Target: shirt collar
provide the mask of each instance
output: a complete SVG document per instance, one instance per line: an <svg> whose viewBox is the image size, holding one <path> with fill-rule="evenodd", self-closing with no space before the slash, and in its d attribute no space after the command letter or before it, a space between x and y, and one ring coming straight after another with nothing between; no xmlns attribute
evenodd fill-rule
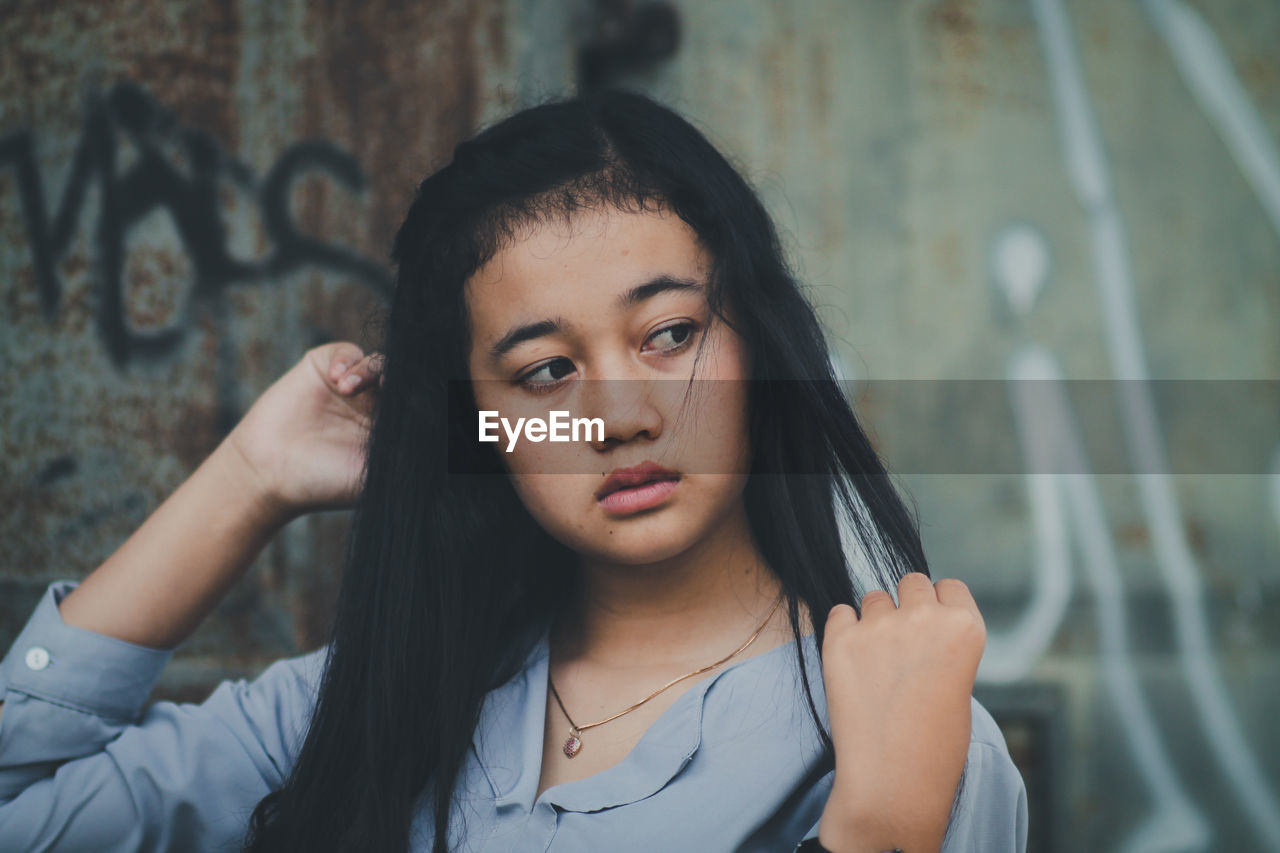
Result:
<svg viewBox="0 0 1280 853"><path fill-rule="evenodd" d="M702 742L703 711L708 690L721 678L743 667L776 661L780 655L795 655L794 640L729 665L683 692L658 718L621 762L592 776L551 787L542 796L565 811L590 812L634 802L657 793L673 779L693 757ZM540 777L545 730L549 657L549 629L544 629L520 673L486 696L472 745L493 794L499 814L512 808L531 813ZM812 635L806 635L807 652L817 653Z"/></svg>

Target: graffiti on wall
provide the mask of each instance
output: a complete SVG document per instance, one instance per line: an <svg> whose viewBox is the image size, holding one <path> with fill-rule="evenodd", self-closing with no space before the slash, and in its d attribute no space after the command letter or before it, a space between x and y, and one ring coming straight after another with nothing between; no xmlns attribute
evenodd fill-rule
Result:
<svg viewBox="0 0 1280 853"><path fill-rule="evenodd" d="M96 333L112 364L122 370L133 360L155 361L173 357L191 330L201 309L211 310L222 329L228 312L224 294L228 287L276 282L295 270L315 266L364 283L385 297L390 294L390 279L382 264L301 230L290 211L290 191L297 180L311 173L330 179L349 191L359 191L365 182L359 164L340 148L324 140L301 141L286 147L261 179L205 132L180 125L173 114L136 83L122 82L89 99L69 172L56 205L51 210L37 161L35 134L28 128L0 136L0 167L12 171L29 241L34 276L44 316L51 323L57 320L63 292L57 264L70 250L92 190L96 190L97 212L89 239L94 261L92 277ZM129 323L126 301L125 265L129 232L156 210L170 216L192 269L192 286L174 321L160 328L137 329ZM226 181L254 202L270 247L262 257L244 259L233 256L218 194ZM234 353L219 347L219 425L225 432L240 416L233 392ZM137 156L123 170L119 165L121 141L130 143Z"/></svg>
<svg viewBox="0 0 1280 853"><path fill-rule="evenodd" d="M1155 563L1172 606L1178 657L1207 748L1240 803L1256 837L1270 849L1280 849L1280 814L1276 794L1244 737L1213 652L1200 571L1183 527L1149 383L1124 224L1111 188L1106 157L1061 0L1032 0L1058 119L1065 169L1082 208L1093 247L1094 273L1117 390L1120 419L1136 471L1156 475L1135 477L1143 513L1153 537ZM1026 480L1035 552L1032 596L1013 628L992 637L978 678L989 683L1023 679L1044 653L1062 621L1071 595L1070 539L1074 536L1096 604L1104 682L1125 733L1124 742L1151 798L1152 809L1121 846L1124 851L1210 850L1213 837L1203 812L1193 804L1171 760L1171 752L1143 692L1130 653L1123 580L1099 495L1068 399L1056 386L1063 376L1058 360L1044 347L1027 343L1009 356L1010 401L1029 470ZM1206 23L1180 0L1144 0L1145 9L1166 41L1190 89L1224 139L1273 222L1280 231L1280 159ZM992 281L1016 317L1025 317L1033 307L1048 275L1050 253L1041 232L1019 223L998 234L992 248ZM1267 480L1270 499L1280 520L1280 451L1277 447ZM1084 473L1050 476L1056 470Z"/></svg>

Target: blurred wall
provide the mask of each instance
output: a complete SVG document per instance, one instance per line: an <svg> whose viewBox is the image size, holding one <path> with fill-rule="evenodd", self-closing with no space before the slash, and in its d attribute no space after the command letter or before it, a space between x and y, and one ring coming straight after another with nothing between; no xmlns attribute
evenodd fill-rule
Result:
<svg viewBox="0 0 1280 853"><path fill-rule="evenodd" d="M1280 699L1280 400L1280 8L1260 0L795 2L681 0L679 46L671 59L606 72L679 108L732 157L760 189L833 336L833 358L919 518L934 576L960 576L975 590L990 630L977 694L999 719L1032 793L1032 850L1280 850L1280 739L1272 724ZM376 340L375 317L389 286L386 251L417 181L481 123L578 84L576 56L627 3L502 0L416 4L156 3L7 4L0 26L0 353L1 645L7 646L47 582L90 572L192 471L251 402L309 346L330 339ZM197 700L220 678L253 674L270 660L322 643L336 585L346 514L300 518L279 535L212 618L181 648L156 695ZM973 449L995 446L1010 466L963 468ZM1058 377L1084 383L1063 396L1018 379Z"/></svg>

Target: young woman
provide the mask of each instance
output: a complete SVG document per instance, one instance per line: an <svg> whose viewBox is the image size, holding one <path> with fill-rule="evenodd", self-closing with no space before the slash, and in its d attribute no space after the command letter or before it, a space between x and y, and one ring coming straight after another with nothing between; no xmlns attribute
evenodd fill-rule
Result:
<svg viewBox="0 0 1280 853"><path fill-rule="evenodd" d="M930 581L916 528L832 376L817 319L786 267L767 212L733 167L685 120L641 95L613 93L526 109L456 147L452 162L424 180L394 244L399 275L383 348L370 356L348 342L316 347L266 392L219 447L113 556L80 583L53 583L0 668L0 849L343 851L792 851L1011 851L1026 846L1026 792L993 719L970 696L986 633L972 598L959 580ZM160 702L137 714L165 662L285 521L310 510L355 506L332 642L318 652L274 664L252 683L225 682L200 706ZM478 441L481 411L515 423L558 410L602 424L576 441L540 441L532 430ZM850 568L858 561L882 589L856 590Z"/></svg>

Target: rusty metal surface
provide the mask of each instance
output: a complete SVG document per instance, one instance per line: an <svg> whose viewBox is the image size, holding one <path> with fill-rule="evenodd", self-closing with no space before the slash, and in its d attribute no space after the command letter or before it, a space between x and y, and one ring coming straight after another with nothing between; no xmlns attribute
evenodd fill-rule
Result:
<svg viewBox="0 0 1280 853"><path fill-rule="evenodd" d="M6 283L0 331L0 498L8 508L0 525L6 552L0 584L0 617L7 637L50 579L83 576L116 548L201 461L260 392L319 340L350 338L368 345L389 287L388 249L417 182L487 116L508 109L519 96L511 4L499 2L365 3L139 3L9 3L0 19L0 269ZM210 620L181 649L163 689L183 695L206 689L212 679L322 642L332 604L347 515L340 513L300 519L278 537Z"/></svg>

